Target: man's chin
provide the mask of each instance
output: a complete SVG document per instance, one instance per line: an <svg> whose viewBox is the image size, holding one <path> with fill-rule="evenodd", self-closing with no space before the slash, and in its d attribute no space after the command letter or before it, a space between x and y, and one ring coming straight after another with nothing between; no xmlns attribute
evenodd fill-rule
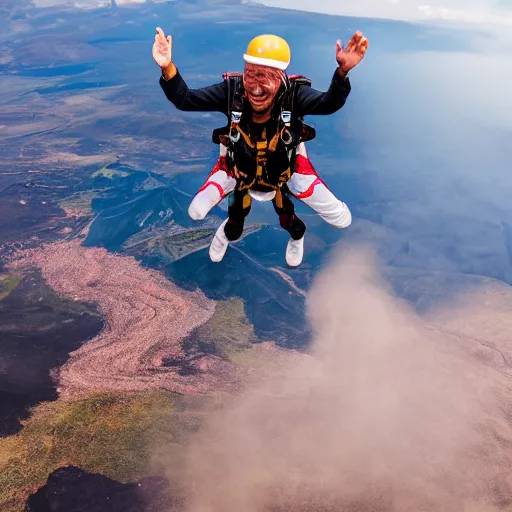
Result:
<svg viewBox="0 0 512 512"><path fill-rule="evenodd" d="M250 101L251 106L253 110L254 111L260 113L265 111L268 110L269 107L268 102L258 102Z"/></svg>

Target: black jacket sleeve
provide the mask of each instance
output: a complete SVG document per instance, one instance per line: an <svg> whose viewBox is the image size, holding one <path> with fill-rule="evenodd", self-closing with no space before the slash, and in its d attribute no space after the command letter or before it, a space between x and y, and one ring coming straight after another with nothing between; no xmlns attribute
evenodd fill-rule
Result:
<svg viewBox="0 0 512 512"><path fill-rule="evenodd" d="M302 85L298 88L295 106L298 116L311 115L326 115L334 113L343 107L351 89L350 83L348 77L344 79L340 77L336 69L333 76L330 87L326 92L319 91L310 87Z"/></svg>
<svg viewBox="0 0 512 512"><path fill-rule="evenodd" d="M183 111L215 111L223 113L227 116L228 102L228 94L226 81L199 89L189 89L178 70L177 73L173 78L166 80L162 75L160 78L160 85L169 101L173 103L176 108Z"/></svg>

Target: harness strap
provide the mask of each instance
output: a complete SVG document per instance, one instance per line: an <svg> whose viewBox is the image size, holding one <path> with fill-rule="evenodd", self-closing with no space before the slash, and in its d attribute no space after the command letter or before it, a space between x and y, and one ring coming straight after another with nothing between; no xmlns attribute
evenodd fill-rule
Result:
<svg viewBox="0 0 512 512"><path fill-rule="evenodd" d="M249 189L255 185L260 185L276 190L276 193L281 190L281 186L285 183L288 182L291 176L291 168L289 168L279 176L277 184L272 184L266 181L261 177L256 176L251 182L245 183L238 183L236 189L241 190ZM235 174L240 171L235 167Z"/></svg>
<svg viewBox="0 0 512 512"><path fill-rule="evenodd" d="M270 142L268 146L268 150L272 152L276 151L277 145L282 132L277 131L276 133Z"/></svg>
<svg viewBox="0 0 512 512"><path fill-rule="evenodd" d="M263 129L262 138L263 140L256 142L257 155L256 160L257 167L256 174L256 180L262 179L263 173L263 168L267 161L267 154L268 142L266 136L266 128Z"/></svg>
<svg viewBox="0 0 512 512"><path fill-rule="evenodd" d="M282 209L283 207L283 196L282 191L279 187L276 191L275 202L277 208Z"/></svg>
<svg viewBox="0 0 512 512"><path fill-rule="evenodd" d="M243 184L239 182L239 190L247 189L258 183L278 191L281 185L290 179L295 158L297 144L315 138L315 130L304 124L302 119L294 115L294 108L298 91L300 85L311 86L311 81L301 75L285 76L285 89L281 94L278 100L281 112L279 116L276 134L270 141L266 141L266 131L263 132L263 141L253 142L250 137L239 125L242 116L244 99L243 94L243 73L224 73L223 78L227 81L228 103L228 123L226 127L218 130L214 133L214 142L222 144L228 148L228 159L236 177L249 177L234 166L233 149L241 137L248 147L257 152L256 161L256 174L251 183ZM287 151L290 166L277 179L277 185L272 185L264 180L263 171L267 160L268 152L275 152L280 139L283 142ZM290 131L293 122L299 122L299 132L294 134Z"/></svg>
<svg viewBox="0 0 512 512"><path fill-rule="evenodd" d="M242 130L238 124L234 124L233 122L232 127L236 129L244 139L246 143L251 149L255 149L255 145L251 140L249 136Z"/></svg>
<svg viewBox="0 0 512 512"><path fill-rule="evenodd" d="M275 198L274 196L275 206L279 209L283 209L284 205L283 196L282 190L277 188ZM245 212L246 211L250 208L252 203L252 199L250 193L247 192L243 197L242 202L242 208Z"/></svg>

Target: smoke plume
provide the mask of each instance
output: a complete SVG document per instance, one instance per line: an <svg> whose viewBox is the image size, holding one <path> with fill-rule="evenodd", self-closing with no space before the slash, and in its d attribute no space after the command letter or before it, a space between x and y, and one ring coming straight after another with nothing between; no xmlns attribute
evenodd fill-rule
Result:
<svg viewBox="0 0 512 512"><path fill-rule="evenodd" d="M308 354L283 353L250 380L245 389L226 406L212 414L204 428L192 439L186 474L188 512L483 512L512 509L512 436L510 409L503 397L510 393L509 381L494 368L484 364L460 343L456 343L429 325L406 304L394 297L379 276L378 266L371 253L359 247L336 257L320 274L308 296L308 314L315 336Z"/></svg>

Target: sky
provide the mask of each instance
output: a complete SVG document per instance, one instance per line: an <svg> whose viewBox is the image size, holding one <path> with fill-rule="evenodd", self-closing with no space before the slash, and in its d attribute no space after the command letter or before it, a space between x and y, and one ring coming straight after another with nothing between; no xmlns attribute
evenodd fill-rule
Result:
<svg viewBox="0 0 512 512"><path fill-rule="evenodd" d="M267 6L331 14L373 18L380 18L409 21L418 21L440 23L458 23L486 26L507 27L512 25L512 0L359 0L355 2L344 0L277 0L241 0L241 3L259 3ZM72 6L80 8L96 8L107 7L112 4L112 0L32 0L33 4L39 7ZM118 6L127 6L131 4L152 3L160 3L172 0L114 0Z"/></svg>
<svg viewBox="0 0 512 512"><path fill-rule="evenodd" d="M259 3L269 6L342 15L357 16L373 18L382 18L412 21L426 21L459 22L475 24L512 25L512 0L360 0L354 2L335 0L317 0L313 2L309 0L259 0Z"/></svg>

